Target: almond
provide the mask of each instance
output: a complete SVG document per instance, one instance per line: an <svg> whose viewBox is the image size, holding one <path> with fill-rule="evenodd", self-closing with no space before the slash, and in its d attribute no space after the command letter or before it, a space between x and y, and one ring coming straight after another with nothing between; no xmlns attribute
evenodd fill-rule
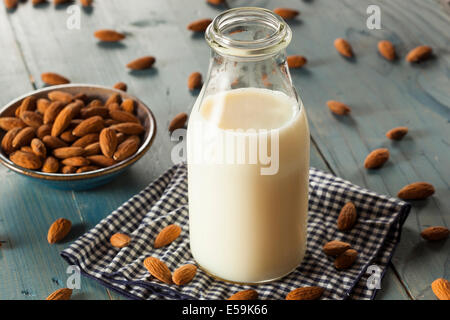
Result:
<svg viewBox="0 0 450 320"><path fill-rule="evenodd" d="M175 240L180 235L181 231L181 227L177 225L173 224L167 226L163 229L160 232L157 236L154 242L154 248L158 249L169 244Z"/></svg>
<svg viewBox="0 0 450 320"><path fill-rule="evenodd" d="M73 99L73 96L69 93L61 91L56 90L49 93L48 94L48 98L52 101L60 101L65 104L66 104L70 103Z"/></svg>
<svg viewBox="0 0 450 320"><path fill-rule="evenodd" d="M15 135L15 136L12 142L12 147L17 149L18 148L25 145L29 145L31 141L35 136L35 129L31 127L27 127L22 129Z"/></svg>
<svg viewBox="0 0 450 320"><path fill-rule="evenodd" d="M411 62L420 62L430 57L432 53L432 48L424 45L425 46L419 46L415 48L408 53L406 57L406 61Z"/></svg>
<svg viewBox="0 0 450 320"><path fill-rule="evenodd" d="M351 46L345 39L341 38L337 38L334 42L334 45L337 51L342 55L349 58L353 57L353 51Z"/></svg>
<svg viewBox="0 0 450 320"><path fill-rule="evenodd" d="M59 168L59 163L57 159L53 157L49 156L44 162L42 167L42 171L48 173L54 173L58 172Z"/></svg>
<svg viewBox="0 0 450 320"><path fill-rule="evenodd" d="M101 150L99 142L95 142L95 143L90 144L84 148L85 152L85 156L97 155L101 153Z"/></svg>
<svg viewBox="0 0 450 320"><path fill-rule="evenodd" d="M113 159L117 161L121 161L129 157L135 153L138 149L140 144L140 138L137 136L133 135L124 140L123 142L118 145L116 150L113 156Z"/></svg>
<svg viewBox="0 0 450 320"><path fill-rule="evenodd" d="M304 57L300 55L292 55L287 57L287 63L289 68L300 68L307 63L307 59Z"/></svg>
<svg viewBox="0 0 450 320"><path fill-rule="evenodd" d="M11 154L10 153L17 149L12 146L12 143L15 137L21 130L21 128L14 128L10 130L3 136L3 138L1 143L1 147L3 151L7 154Z"/></svg>
<svg viewBox="0 0 450 320"><path fill-rule="evenodd" d="M395 59L396 55L395 48L391 41L385 40L383 40L378 42L378 49L381 55L386 59L390 61L392 61Z"/></svg>
<svg viewBox="0 0 450 320"><path fill-rule="evenodd" d="M116 134L118 143L118 145L122 143L122 142L126 140L127 136L124 134L120 132Z"/></svg>
<svg viewBox="0 0 450 320"><path fill-rule="evenodd" d="M207 0L207 2L213 5L220 5L224 3L224 0Z"/></svg>
<svg viewBox="0 0 450 320"><path fill-rule="evenodd" d="M64 159L62 162L64 165L68 166L79 167L86 166L90 164L90 161L87 159L83 157L79 156L75 157L73 157Z"/></svg>
<svg viewBox="0 0 450 320"><path fill-rule="evenodd" d="M343 207L341 210L337 220L337 226L338 230L345 231L350 230L354 225L357 219L357 213L355 205L351 202L347 202Z"/></svg>
<svg viewBox="0 0 450 320"><path fill-rule="evenodd" d="M197 271L197 267L195 265L191 264L187 264L187 265L182 266L175 270L172 276L172 282L179 286L184 285L192 281L192 280L195 276Z"/></svg>
<svg viewBox="0 0 450 320"><path fill-rule="evenodd" d="M51 103L50 100L49 100L45 98L41 98L36 101L37 112L38 112L43 115L44 114L46 109L50 106Z"/></svg>
<svg viewBox="0 0 450 320"><path fill-rule="evenodd" d="M75 147L71 146L73 147L67 147L57 148L53 150L53 155L57 158L63 159L80 156L84 154L84 148L80 147Z"/></svg>
<svg viewBox="0 0 450 320"><path fill-rule="evenodd" d="M72 145L72 147L80 147L84 148L89 145L91 144L99 141L99 134L97 133L92 133L84 136L75 141Z"/></svg>
<svg viewBox="0 0 450 320"><path fill-rule="evenodd" d="M258 299L258 294L255 290L251 289L249 289L247 290L239 291L228 298L227 300L254 300Z"/></svg>
<svg viewBox="0 0 450 320"><path fill-rule="evenodd" d="M143 126L141 124L132 122L128 122L126 123L121 123L114 125L113 124L110 128L119 132L130 135L138 135L144 132L145 130Z"/></svg>
<svg viewBox="0 0 450 320"><path fill-rule="evenodd" d="M52 135L47 135L42 138L42 140L46 146L47 147L51 149L53 149L63 147L67 147L67 144L63 141L57 137L51 136Z"/></svg>
<svg viewBox="0 0 450 320"><path fill-rule="evenodd" d="M393 140L399 140L403 138L408 132L408 127L402 126L401 127L397 127L390 130L386 133L386 137Z"/></svg>
<svg viewBox="0 0 450 320"><path fill-rule="evenodd" d="M62 288L60 289L59 289L50 294L46 299L47 300L70 300L72 293L73 290L68 288Z"/></svg>
<svg viewBox="0 0 450 320"><path fill-rule="evenodd" d="M36 98L33 96L28 96L22 100L21 104L15 111L15 113L16 117L20 117L21 112L26 111L34 111L36 108Z"/></svg>
<svg viewBox="0 0 450 320"><path fill-rule="evenodd" d="M110 237L110 241L111 245L117 248L122 248L128 246L131 240L131 239L128 235L121 233L116 233Z"/></svg>
<svg viewBox="0 0 450 320"><path fill-rule="evenodd" d="M39 139L38 138L34 138L31 142L31 148L34 154L39 157L44 158L46 157L46 147L43 142Z"/></svg>
<svg viewBox="0 0 450 320"><path fill-rule="evenodd" d="M6 9L11 10L17 7L19 1L17 0L4 0L4 2Z"/></svg>
<svg viewBox="0 0 450 320"><path fill-rule="evenodd" d="M62 109L57 116L53 124L51 135L55 137L60 135L70 124L72 119L80 112L81 106L79 103L75 102L68 105Z"/></svg>
<svg viewBox="0 0 450 320"><path fill-rule="evenodd" d="M12 153L9 157L12 162L19 166L23 167L27 169L35 170L40 168L42 166L42 162L40 158L34 154L32 153L21 151L20 150Z"/></svg>
<svg viewBox="0 0 450 320"><path fill-rule="evenodd" d="M341 270L346 269L353 265L357 258L358 253L356 250L352 249L348 249L336 258L334 262L336 269Z"/></svg>
<svg viewBox="0 0 450 320"><path fill-rule="evenodd" d="M188 116L186 113L182 112L182 113L177 114L172 120L169 125L169 132L172 132L177 129L182 128L183 128L186 122Z"/></svg>
<svg viewBox="0 0 450 320"><path fill-rule="evenodd" d="M68 143L74 142L74 141L78 139L79 138L73 135L71 130L69 130L62 133L61 132L60 138L64 141Z"/></svg>
<svg viewBox="0 0 450 320"><path fill-rule="evenodd" d="M132 99L124 99L121 105L121 108L125 111L130 113L133 114L135 109L135 101Z"/></svg>
<svg viewBox="0 0 450 320"><path fill-rule="evenodd" d="M369 153L364 162L364 167L367 169L375 169L381 167L389 158L389 150L385 148L378 148L380 149L376 149Z"/></svg>
<svg viewBox="0 0 450 320"><path fill-rule="evenodd" d="M100 167L91 165L87 165L89 166L85 166L79 167L76 171L76 173L80 173L92 171L100 169Z"/></svg>
<svg viewBox="0 0 450 320"><path fill-rule="evenodd" d="M329 100L328 102L327 100L327 105L331 112L332 112L337 115L346 115L350 113L351 111L350 107L343 103L338 101L333 100Z"/></svg>
<svg viewBox="0 0 450 320"><path fill-rule="evenodd" d="M351 246L350 244L342 241L337 240L333 240L333 241L328 242L323 246L323 250L326 255L335 256L337 256L341 254L352 247Z"/></svg>
<svg viewBox="0 0 450 320"><path fill-rule="evenodd" d="M53 123L60 112L63 109L64 105L61 101L54 101L48 106L44 113L44 117L43 120L44 124L46 124Z"/></svg>
<svg viewBox="0 0 450 320"><path fill-rule="evenodd" d="M103 106L103 102L101 100L97 99L93 99L87 106L87 108L92 107L94 107ZM118 97L118 94L114 94L117 95Z"/></svg>
<svg viewBox="0 0 450 320"><path fill-rule="evenodd" d="M399 199L408 200L420 200L425 199L434 194L435 190L435 188L430 183L424 182L416 182L411 184L407 185L400 190L397 195Z"/></svg>
<svg viewBox="0 0 450 320"><path fill-rule="evenodd" d="M144 260L144 266L145 266L152 276L163 282L168 284L172 284L172 278L171 273L169 269L166 264L157 258L153 257L149 257Z"/></svg>
<svg viewBox="0 0 450 320"><path fill-rule="evenodd" d="M65 3L71 2L73 0L53 0L53 2L55 5L56 6L61 5Z"/></svg>
<svg viewBox="0 0 450 320"><path fill-rule="evenodd" d="M445 239L450 235L450 233L449 229L443 226L432 226L425 229L421 232L421 236L426 240L432 241L436 241L440 240Z"/></svg>
<svg viewBox="0 0 450 320"><path fill-rule="evenodd" d="M119 104L115 102L107 104L108 112L115 111L122 111L122 110Z"/></svg>
<svg viewBox="0 0 450 320"><path fill-rule="evenodd" d="M201 73L197 72L194 72L190 74L188 78L188 86L189 90L201 89L199 88L201 88L203 84L202 81L202 77Z"/></svg>
<svg viewBox="0 0 450 320"><path fill-rule="evenodd" d="M44 139L42 138L51 134L51 125L47 124L43 124L38 128L36 132L36 136L40 139Z"/></svg>
<svg viewBox="0 0 450 320"><path fill-rule="evenodd" d="M126 65L127 67L133 70L140 70L147 69L152 67L156 60L153 56L145 56L134 60L130 62Z"/></svg>
<svg viewBox="0 0 450 320"><path fill-rule="evenodd" d="M132 114L128 112L124 111L114 110L110 110L109 113L110 117L115 120L121 122L134 122L139 123L139 119Z"/></svg>
<svg viewBox="0 0 450 320"><path fill-rule="evenodd" d="M110 104L115 103L119 104L121 102L121 98L120 94L116 93L112 93L114 94L111 94L105 103L105 106L108 106Z"/></svg>
<svg viewBox="0 0 450 320"><path fill-rule="evenodd" d="M125 35L114 30L106 29L101 29L103 30L98 30L94 32L94 36L100 40L104 42L117 42L124 39L125 37Z"/></svg>
<svg viewBox="0 0 450 320"><path fill-rule="evenodd" d="M101 106L93 106L91 107L87 107L82 109L80 112L82 118L85 119L89 118L93 116L100 116L103 118L107 117L109 114L109 110L107 107Z"/></svg>
<svg viewBox="0 0 450 320"><path fill-rule="evenodd" d="M322 295L324 291L324 289L320 287L314 286L306 286L308 287L303 287L295 289L288 293L286 297L286 300L315 300L319 299Z"/></svg>
<svg viewBox="0 0 450 320"><path fill-rule="evenodd" d="M41 74L41 78L43 82L49 85L55 85L66 84L70 83L70 80L69 80L63 76L59 75L60 74L50 72L46 72Z"/></svg>
<svg viewBox="0 0 450 320"><path fill-rule="evenodd" d="M81 137L86 135L90 133L96 133L101 131L104 127L103 121L102 117L98 116L94 116L89 118L82 121L78 126L73 129L72 134L76 136Z"/></svg>
<svg viewBox="0 0 450 320"><path fill-rule="evenodd" d="M43 124L43 118L40 114L33 111L22 111L20 115L20 119L27 125L31 127L33 127L37 129L39 127Z"/></svg>
<svg viewBox="0 0 450 320"><path fill-rule="evenodd" d="M93 1L94 0L80 0L80 4L81 3L83 7L90 7L92 5Z"/></svg>
<svg viewBox="0 0 450 320"><path fill-rule="evenodd" d="M127 91L127 87L126 83L123 82L119 82L113 85L115 86L112 86L116 89L124 91Z"/></svg>
<svg viewBox="0 0 450 320"><path fill-rule="evenodd" d="M69 174L74 173L76 172L77 168L73 166L64 166L61 168L61 172L65 174Z"/></svg>
<svg viewBox="0 0 450 320"><path fill-rule="evenodd" d="M71 221L68 220L63 218L59 218L51 225L48 231L47 239L50 244L53 244L60 241L70 232L71 226L72 226Z"/></svg>
<svg viewBox="0 0 450 320"><path fill-rule="evenodd" d="M443 278L439 278L435 280L434 280L431 285L432 290L436 296L439 300L450 300L450 282L447 280Z"/></svg>
<svg viewBox="0 0 450 320"><path fill-rule="evenodd" d="M90 162L91 163L100 167L108 167L113 165L117 163L116 161L111 158L107 157L103 155L92 155L86 157Z"/></svg>
<svg viewBox="0 0 450 320"><path fill-rule="evenodd" d="M204 32L212 21L213 20L206 18L208 19L202 19L196 20L188 24L187 29L196 32Z"/></svg>
<svg viewBox="0 0 450 320"><path fill-rule="evenodd" d="M117 146L117 136L115 131L109 128L104 128L101 132L99 136L99 140L100 146L102 152L106 157L111 158L116 150Z"/></svg>
<svg viewBox="0 0 450 320"><path fill-rule="evenodd" d="M300 12L298 10L287 8L276 8L272 10L278 15L284 19L288 20L289 19L293 19L297 16L298 16Z"/></svg>
<svg viewBox="0 0 450 320"><path fill-rule="evenodd" d="M15 128L23 128L27 126L21 119L13 117L0 117L0 128L6 131L8 131Z"/></svg>
<svg viewBox="0 0 450 320"><path fill-rule="evenodd" d="M30 146L23 146L19 149L22 151L34 154L33 150L32 149Z"/></svg>

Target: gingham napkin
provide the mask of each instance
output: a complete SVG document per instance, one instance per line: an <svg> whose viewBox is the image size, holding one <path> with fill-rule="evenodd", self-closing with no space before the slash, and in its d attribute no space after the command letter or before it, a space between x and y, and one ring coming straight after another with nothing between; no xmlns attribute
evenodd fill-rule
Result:
<svg viewBox="0 0 450 320"><path fill-rule="evenodd" d="M60 254L69 264L78 266L83 274L98 281L107 287L133 299L225 299L238 291L250 288L257 290L260 299L284 299L287 293L298 287L314 285L326 288L321 299L372 299L376 291L376 279L384 274L400 236L401 228L410 210L409 205L396 199L374 193L335 176L310 168L309 192L308 247L303 263L292 273L280 280L256 286L236 285L216 280L199 269L193 281L184 286L167 285L151 277L142 262L145 258L151 256L157 257L166 263L172 271L184 264L195 263L189 249L188 221L187 174L186 164L182 163L174 166L138 194L134 196ZM337 239L350 243L359 253L356 263L348 270L337 271L333 264L333 260L322 252L323 243ZM339 232L336 227L336 220L342 205L351 200L356 206L358 213L357 223L350 232ZM168 246L155 250L152 245L157 234L166 226L174 223L182 227L181 235L177 240ZM130 245L121 249L112 247L108 239L116 232L128 234L132 239Z"/></svg>

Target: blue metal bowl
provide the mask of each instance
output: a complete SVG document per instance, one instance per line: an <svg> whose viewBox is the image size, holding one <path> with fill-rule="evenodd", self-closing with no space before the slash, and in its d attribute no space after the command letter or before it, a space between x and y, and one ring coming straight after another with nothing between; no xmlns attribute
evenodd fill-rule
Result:
<svg viewBox="0 0 450 320"><path fill-rule="evenodd" d="M14 112L24 98L33 95L37 98L46 98L49 91L59 90L73 94L82 93L86 94L90 98L97 98L105 101L111 94L116 93L120 94L123 100L129 98L136 100L136 114L145 128L143 142L137 152L130 157L112 166L88 172L82 173L65 174L59 173L47 173L26 169L13 163L3 151L0 152L0 162L8 168L20 174L29 178L43 183L54 188L66 190L85 190L97 187L107 183L119 175L143 156L149 149L153 141L156 134L156 121L150 109L140 100L122 91L102 86L83 84L68 84L49 87L34 91L18 98L6 105L0 112L0 117L5 116L14 116ZM4 131L0 129L0 141L3 137Z"/></svg>

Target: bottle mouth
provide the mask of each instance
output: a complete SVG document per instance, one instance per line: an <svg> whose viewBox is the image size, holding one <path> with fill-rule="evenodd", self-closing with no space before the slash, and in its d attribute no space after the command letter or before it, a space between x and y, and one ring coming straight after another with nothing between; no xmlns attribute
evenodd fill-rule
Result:
<svg viewBox="0 0 450 320"><path fill-rule="evenodd" d="M208 27L205 34L206 40L212 49L221 54L242 57L258 57L276 54L290 43L292 37L292 33L289 27L282 18L271 11L263 8L251 7L241 7L228 10L218 15Z"/></svg>

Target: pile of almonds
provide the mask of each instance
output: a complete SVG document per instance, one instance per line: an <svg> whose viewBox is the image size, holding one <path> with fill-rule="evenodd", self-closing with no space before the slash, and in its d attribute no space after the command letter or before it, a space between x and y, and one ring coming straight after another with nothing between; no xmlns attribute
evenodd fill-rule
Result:
<svg viewBox="0 0 450 320"><path fill-rule="evenodd" d="M12 162L27 169L38 170L48 173L81 173L111 166L133 155L138 149L141 143L140 135L144 133L144 128L135 114L135 101L131 99L122 99L120 95L115 93L105 101L95 98L90 98L81 93L76 95L56 90L48 93L48 97L37 99L33 96L25 97L15 112L15 117L0 117L0 128L6 132L1 142L1 150L7 154Z"/></svg>

